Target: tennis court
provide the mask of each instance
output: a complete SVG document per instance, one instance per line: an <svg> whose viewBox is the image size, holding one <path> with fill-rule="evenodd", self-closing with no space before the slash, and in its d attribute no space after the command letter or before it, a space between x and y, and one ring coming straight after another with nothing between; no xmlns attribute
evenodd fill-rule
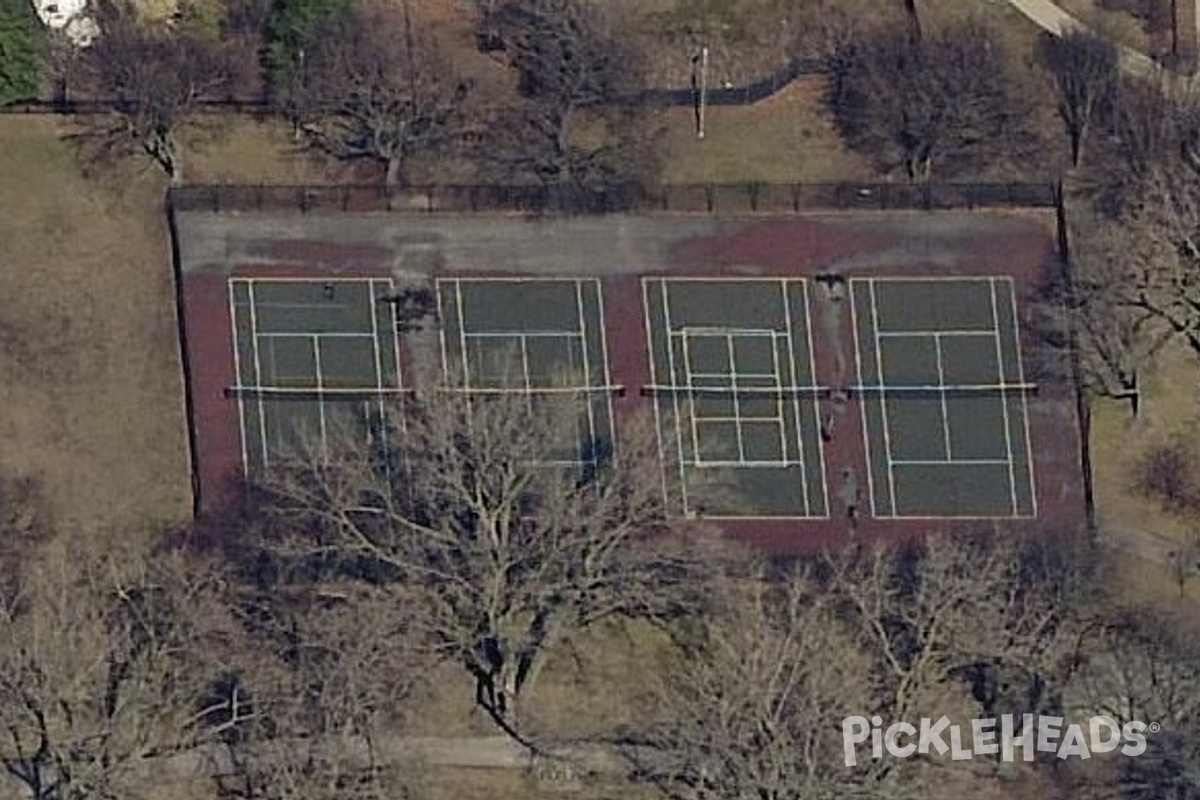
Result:
<svg viewBox="0 0 1200 800"><path fill-rule="evenodd" d="M817 413L807 283L801 279L766 279L656 278L642 280L651 370L651 387L664 444L664 490L673 495L685 513L718 518L754 517L817 518L829 516ZM677 482L667 473L677 468Z"/></svg>
<svg viewBox="0 0 1200 800"><path fill-rule="evenodd" d="M859 386L872 511L876 518L971 518L1032 517L1037 515L1029 434L1028 397L1035 387L1024 382L1013 281L1006 277L928 279L868 278L850 280Z"/></svg>
<svg viewBox="0 0 1200 800"><path fill-rule="evenodd" d="M854 386L825 386L819 382L813 352L828 343L812 331L809 282L800 278L642 278L650 380L642 392L652 396L661 435L664 490L683 514L721 518L828 519L831 507L821 416L835 389L859 403L871 516L882 519L1035 517L1037 513L1029 428L1029 385L1023 376L1013 280L1006 278L851 278L849 290L857 379ZM370 441L388 398L403 392L394 305L384 301L393 286L388 279L232 279L228 282L237 382L228 392L237 399L245 470L253 474L276 460L318 447L349 428ZM547 465L595 466L615 446L613 396L622 392L610 375L602 287L595 278L440 278L437 287L443 376L450 389L478 397L512 392L531 398L548 394L578 405L579 424L546 458Z"/></svg>
<svg viewBox="0 0 1200 800"><path fill-rule="evenodd" d="M402 390L393 306L378 301L392 285L386 280L304 280L231 278L228 285L234 344L234 366L238 384L227 391L238 400L244 466L252 474L280 459L324 446L330 436L359 428L366 441L374 427L366 423L378 418L387 397Z"/></svg>
<svg viewBox="0 0 1200 800"><path fill-rule="evenodd" d="M443 363L449 385L479 396L516 391L529 397L551 394L579 406L579 429L576 437L567 437L559 452L548 454L546 464L583 467L594 466L614 447L613 393L619 390L610 379L600 283L593 279L552 279L456 278L437 281Z"/></svg>

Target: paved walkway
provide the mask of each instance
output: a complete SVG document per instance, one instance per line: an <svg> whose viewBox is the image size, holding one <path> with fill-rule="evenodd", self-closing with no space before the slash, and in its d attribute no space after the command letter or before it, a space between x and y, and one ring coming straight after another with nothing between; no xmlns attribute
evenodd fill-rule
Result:
<svg viewBox="0 0 1200 800"><path fill-rule="evenodd" d="M1087 28L1082 22L1049 0L1008 0L1010 5L1040 27L1055 36L1061 36L1064 30ZM1123 45L1118 45L1120 53L1122 69L1128 73L1145 77L1160 75L1160 67L1152 58L1138 51Z"/></svg>

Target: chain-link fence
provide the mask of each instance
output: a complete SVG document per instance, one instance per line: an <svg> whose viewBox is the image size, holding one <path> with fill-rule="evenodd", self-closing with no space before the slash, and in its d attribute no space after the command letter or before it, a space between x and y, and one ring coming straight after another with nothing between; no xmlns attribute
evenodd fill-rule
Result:
<svg viewBox="0 0 1200 800"><path fill-rule="evenodd" d="M176 211L328 211L467 212L496 211L593 214L628 212L675 212L721 214L799 212L813 210L919 210L1018 207L1057 208L1061 191L1056 183L949 183L927 184L868 183L764 183L669 185L648 190L635 185L618 185L595 188L545 186L449 185L414 187L389 192L381 185L204 185L177 187L170 190L170 202Z"/></svg>

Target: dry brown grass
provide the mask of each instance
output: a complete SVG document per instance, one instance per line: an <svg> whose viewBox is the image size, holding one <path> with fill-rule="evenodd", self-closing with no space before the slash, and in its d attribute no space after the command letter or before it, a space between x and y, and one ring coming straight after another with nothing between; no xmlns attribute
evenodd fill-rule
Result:
<svg viewBox="0 0 1200 800"><path fill-rule="evenodd" d="M566 739L612 734L644 718L655 701L653 680L671 667L672 659L679 657L665 635L645 624L613 624L594 629L581 636L572 649L553 653L522 713L523 722L534 734ZM473 684L461 667L451 664L440 667L429 682L430 689L414 712L413 728L408 733L417 736L465 736L496 735L497 728L474 703Z"/></svg>
<svg viewBox="0 0 1200 800"><path fill-rule="evenodd" d="M1136 469L1148 450L1157 444L1182 439L1200 445L1200 383L1196 378L1196 357L1181 344L1164 349L1153 368L1143 375L1143 400L1140 418L1132 418L1127 404L1103 400L1094 404L1091 444L1098 520L1102 528L1137 531L1157 538L1169 547L1190 543L1200 528L1184 514L1169 513L1157 500L1145 496L1136 489ZM1133 599L1141 597L1170 605L1182 602L1194 605L1200 601L1200 576L1193 575L1181 600L1171 567L1128 557L1116 557L1114 563L1117 584Z"/></svg>
<svg viewBox="0 0 1200 800"><path fill-rule="evenodd" d="M1085 24L1124 45L1148 54L1153 50L1151 37L1140 19L1126 12L1105 7L1096 0L1058 0L1059 6Z"/></svg>
<svg viewBox="0 0 1200 800"><path fill-rule="evenodd" d="M749 106L711 107L706 110L705 139L697 139L693 111L689 108L672 109L665 114L666 182L671 183L716 183L856 180L870 175L870 167L863 159L843 146L823 105L824 79L815 78L796 82L771 98Z"/></svg>
<svg viewBox="0 0 1200 800"><path fill-rule="evenodd" d="M1101 519L1119 527L1136 529L1171 542L1184 542L1196 530L1195 523L1179 515L1169 513L1156 501L1136 491L1136 467L1148 450L1156 444L1182 437L1194 438L1200 419L1200 384L1196 377L1196 358L1181 345L1162 351L1155 367L1143 376L1143 400L1141 414L1136 420L1130 416L1128 404L1105 401L1094 403L1092 449L1098 515Z"/></svg>
<svg viewBox="0 0 1200 800"><path fill-rule="evenodd" d="M47 117L0 116L0 234L4 255L0 286L0 464L6 469L43 478L52 519L65 529L106 530L119 535L184 520L190 505L183 400L170 254L158 176L141 175L118 193L83 180L71 148L60 139L61 121Z"/></svg>
<svg viewBox="0 0 1200 800"><path fill-rule="evenodd" d="M191 129L186 137L189 145L183 172L188 183L238 183L255 182L283 184L327 183L346 176L347 170L343 165L322 157L293 137L289 125L277 119L258 119L246 117L225 118L218 127L207 119Z"/></svg>

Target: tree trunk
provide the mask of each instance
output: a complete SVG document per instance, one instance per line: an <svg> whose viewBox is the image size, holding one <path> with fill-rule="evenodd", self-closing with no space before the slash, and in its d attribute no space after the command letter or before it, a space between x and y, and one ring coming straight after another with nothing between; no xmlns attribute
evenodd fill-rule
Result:
<svg viewBox="0 0 1200 800"><path fill-rule="evenodd" d="M903 4L907 19L910 34L915 41L920 41L922 38L922 31L918 9L916 5L916 0L903 0Z"/></svg>
<svg viewBox="0 0 1200 800"><path fill-rule="evenodd" d="M1069 137L1071 165L1072 169L1078 169L1081 163L1082 157L1083 140L1086 134L1086 124L1068 124L1068 133Z"/></svg>
<svg viewBox="0 0 1200 800"><path fill-rule="evenodd" d="M385 190L389 198L393 196L396 190L404 184L404 176L403 174L404 162L403 158L399 156L392 156L387 162L385 172Z"/></svg>

